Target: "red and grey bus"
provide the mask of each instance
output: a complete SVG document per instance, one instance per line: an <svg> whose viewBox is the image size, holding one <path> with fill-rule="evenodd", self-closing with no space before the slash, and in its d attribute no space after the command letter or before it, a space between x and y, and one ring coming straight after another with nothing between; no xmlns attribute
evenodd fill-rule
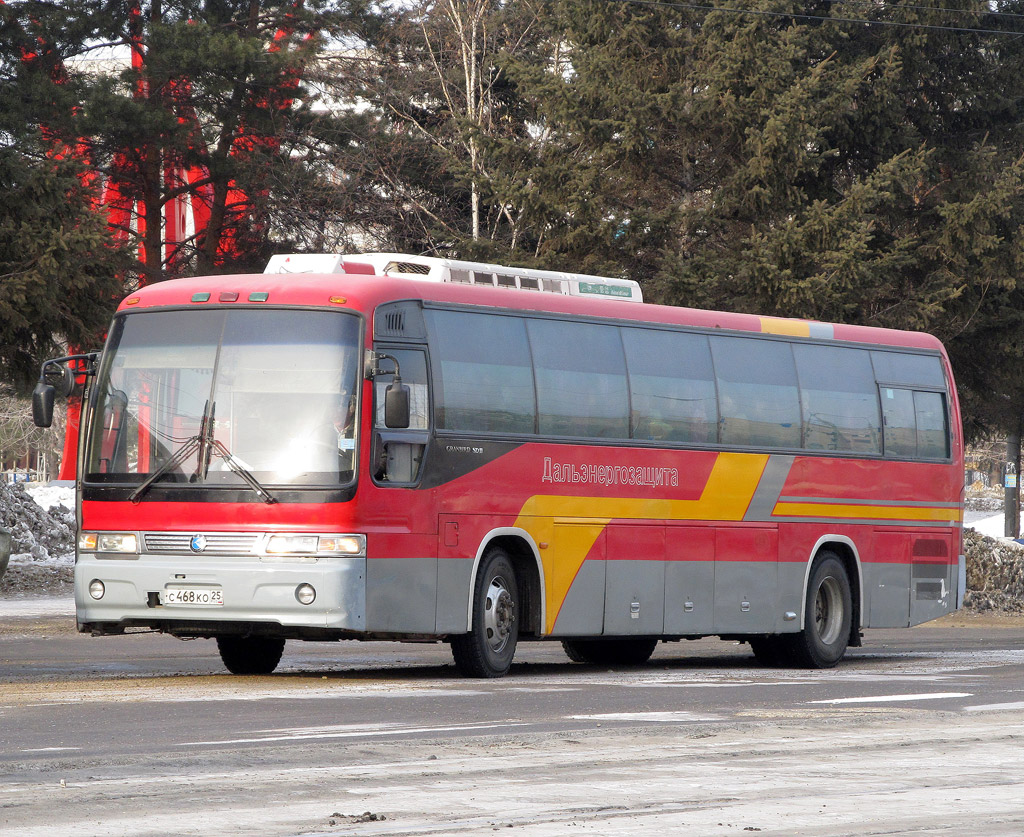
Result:
<svg viewBox="0 0 1024 837"><path fill-rule="evenodd" d="M270 673L288 640L448 641L459 671L484 678L506 674L521 640L558 640L574 662L642 664L659 643L709 636L745 641L763 663L832 667L869 627L906 627L958 609L966 585L962 552L963 448L956 389L941 342L927 334L645 304L636 282L396 254L274 257L264 274L187 278L155 284L128 295L115 314L103 352L90 356L79 452L75 591L78 630L102 636L145 628L184 638L215 637L225 666L234 673ZM54 391L44 380L37 389L38 420L45 422ZM70 377L55 359L43 371Z"/></svg>

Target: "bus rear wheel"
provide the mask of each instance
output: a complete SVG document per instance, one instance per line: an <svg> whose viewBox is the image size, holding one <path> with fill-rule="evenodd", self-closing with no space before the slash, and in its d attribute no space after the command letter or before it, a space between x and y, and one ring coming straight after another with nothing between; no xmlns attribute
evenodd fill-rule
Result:
<svg viewBox="0 0 1024 837"><path fill-rule="evenodd" d="M452 636L451 647L456 667L465 676L481 678L494 678L503 676L509 671L515 652L519 630L518 607L518 582L510 557L504 549L494 547L486 553L479 567L475 586L470 634Z"/></svg>
<svg viewBox="0 0 1024 837"><path fill-rule="evenodd" d="M562 644L566 655L574 662L602 665L641 665L649 659L657 645L657 639L638 639L563 640Z"/></svg>
<svg viewBox="0 0 1024 837"><path fill-rule="evenodd" d="M272 673L280 661L285 645L285 639L277 637L224 635L216 637L218 649L222 660L229 672L236 675L259 675Z"/></svg>
<svg viewBox="0 0 1024 837"><path fill-rule="evenodd" d="M791 661L797 665L810 668L830 668L835 666L844 655L848 645L851 630L852 610L852 596L849 578L844 565L840 558L834 552L826 551L820 554L813 565L808 586L804 617L804 627L799 633L789 636Z"/></svg>

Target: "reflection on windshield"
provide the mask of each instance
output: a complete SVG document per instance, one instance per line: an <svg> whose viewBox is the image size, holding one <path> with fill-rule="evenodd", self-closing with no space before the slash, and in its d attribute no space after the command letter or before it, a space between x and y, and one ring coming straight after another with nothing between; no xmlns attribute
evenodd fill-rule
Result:
<svg viewBox="0 0 1024 837"><path fill-rule="evenodd" d="M353 480L354 472L359 322L352 314L267 309L143 312L118 318L97 384L94 419L89 441L86 480L139 483L161 469L160 481L235 486L244 483L237 470L244 469L261 483L272 485L335 485ZM233 464L222 457L200 462L210 445L183 452L189 441L200 437L206 405L212 419L212 438L232 453Z"/></svg>

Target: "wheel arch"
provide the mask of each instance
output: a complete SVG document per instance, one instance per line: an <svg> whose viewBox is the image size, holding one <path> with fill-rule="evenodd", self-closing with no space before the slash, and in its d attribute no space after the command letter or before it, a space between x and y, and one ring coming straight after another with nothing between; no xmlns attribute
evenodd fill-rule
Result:
<svg viewBox="0 0 1024 837"><path fill-rule="evenodd" d="M476 553L469 581L469 598L466 616L467 630L471 630L474 592L480 563L489 549L496 546L503 548L511 558L521 589L519 593L522 604L520 610L524 623L521 627L521 633L540 635L544 632L546 613L544 570L538 547L529 533L519 527L502 527L491 530L483 537Z"/></svg>
<svg viewBox="0 0 1024 837"><path fill-rule="evenodd" d="M801 599L802 605L806 603L812 569L817 559L824 550L834 552L844 564L850 583L853 611L851 621L851 645L859 643L859 632L863 625L864 578L859 550L853 540L847 536L835 534L828 534L819 538L810 552L805 568ZM801 631L805 628L806 607L801 605L799 613L799 626Z"/></svg>

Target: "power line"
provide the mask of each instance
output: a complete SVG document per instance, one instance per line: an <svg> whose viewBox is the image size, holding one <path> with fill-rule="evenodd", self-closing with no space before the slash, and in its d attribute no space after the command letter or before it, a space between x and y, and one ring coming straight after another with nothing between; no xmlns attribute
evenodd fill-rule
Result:
<svg viewBox="0 0 1024 837"><path fill-rule="evenodd" d="M980 11L965 9L941 8L943 7L887 3L874 0L828 0L832 3L866 6L876 9L885 10L901 10L905 9L932 12L939 12L943 14L960 15L966 15L978 17L995 17L1015 19L1024 18L1024 14L989 11Z"/></svg>
<svg viewBox="0 0 1024 837"><path fill-rule="evenodd" d="M679 2L672 0L609 0L607 1L633 5L672 8L701 11L720 12L763 17L772 17L824 22L857 24L865 26L885 26L912 29L977 34L1010 35L1018 37L1024 34L1022 30L987 29L892 21L846 18L764 10L747 9ZM939 8L933 11L944 11Z"/></svg>

